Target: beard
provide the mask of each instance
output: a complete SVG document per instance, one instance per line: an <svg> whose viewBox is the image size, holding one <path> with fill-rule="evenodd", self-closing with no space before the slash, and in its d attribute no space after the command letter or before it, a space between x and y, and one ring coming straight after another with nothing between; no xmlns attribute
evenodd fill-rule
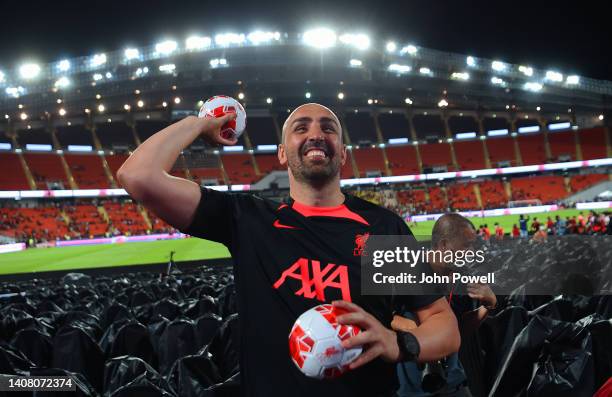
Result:
<svg viewBox="0 0 612 397"><path fill-rule="evenodd" d="M288 157L288 166L296 180L314 185L323 185L332 180L340 173L341 161L334 148L330 146L324 141L306 141L299 150L292 153ZM322 150L326 155L324 159L315 159L306 157L306 152L314 148Z"/></svg>

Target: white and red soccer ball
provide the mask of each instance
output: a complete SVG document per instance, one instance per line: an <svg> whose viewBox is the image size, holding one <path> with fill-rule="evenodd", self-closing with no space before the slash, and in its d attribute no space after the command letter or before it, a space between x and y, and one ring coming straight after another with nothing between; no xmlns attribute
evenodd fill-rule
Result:
<svg viewBox="0 0 612 397"><path fill-rule="evenodd" d="M346 349L342 346L341 342L359 333L360 329L356 326L337 324L336 316L346 313L343 309L339 309L329 304L324 304L312 308L303 313L296 321L289 335L289 348L291 359L301 372L310 377L320 379L336 378L349 370L349 364L361 354L363 348L357 347Z"/></svg>
<svg viewBox="0 0 612 397"><path fill-rule="evenodd" d="M243 107L238 101L231 97L223 95L218 95L210 98L204 103L199 112L198 117L211 118L218 118L230 113L236 113L237 117L223 125L221 129L221 136L227 140L238 139L244 131L246 127L246 113Z"/></svg>

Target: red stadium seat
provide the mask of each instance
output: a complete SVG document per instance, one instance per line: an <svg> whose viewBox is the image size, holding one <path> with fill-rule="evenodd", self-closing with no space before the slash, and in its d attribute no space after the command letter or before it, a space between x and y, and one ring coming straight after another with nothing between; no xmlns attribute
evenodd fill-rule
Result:
<svg viewBox="0 0 612 397"><path fill-rule="evenodd" d="M449 204L452 209L461 210L470 210L479 208L478 202L474 190L473 184L469 183L456 183L451 185L447 188L448 200Z"/></svg>
<svg viewBox="0 0 612 397"><path fill-rule="evenodd" d="M419 169L415 147L411 145L409 146L387 146L385 149L389 163L389 167L393 175L401 175L420 174Z"/></svg>
<svg viewBox="0 0 612 397"><path fill-rule="evenodd" d="M57 182L62 184L64 189L70 189L66 174L61 163L60 157L56 154L39 154L25 153L24 157L29 167L38 189L49 189L49 183Z"/></svg>
<svg viewBox="0 0 612 397"><path fill-rule="evenodd" d="M553 162L562 161L560 158L565 158L569 157L570 160L576 160L576 147L574 139L574 132L570 131L564 131L562 132L548 132L548 138L549 146L551 150L552 160Z"/></svg>
<svg viewBox="0 0 612 397"><path fill-rule="evenodd" d="M72 174L79 188L83 189L104 188L110 188L111 186L109 181L106 175L102 164L102 160L100 156L95 154L89 155L80 155L66 154L65 158L70 168Z"/></svg>
<svg viewBox="0 0 612 397"><path fill-rule="evenodd" d="M0 190L27 190L30 188L23 168L17 154L11 153L0 153L0 168L3 172L0 172Z"/></svg>
<svg viewBox="0 0 612 397"><path fill-rule="evenodd" d="M539 176L538 177L516 178L511 180L512 192L512 200L531 200L535 199L539 200L544 204L549 203L553 203L566 197L568 193L565 188L563 176Z"/></svg>
<svg viewBox="0 0 612 397"><path fill-rule="evenodd" d="M544 134L533 134L535 135L521 136L517 137L522 159L524 165L543 164L547 162L547 161L544 143Z"/></svg>
<svg viewBox="0 0 612 397"><path fill-rule="evenodd" d="M483 148L481 141L455 141L453 145L455 153L460 170L469 170L486 168Z"/></svg>
<svg viewBox="0 0 612 397"><path fill-rule="evenodd" d="M495 168L499 167L499 163L503 162L507 162L511 165L516 165L516 159L514 149L514 142L512 138L505 137L503 138L494 138L485 140L490 158L491 166Z"/></svg>
<svg viewBox="0 0 612 397"><path fill-rule="evenodd" d="M572 192L577 192L585 189L602 181L609 180L609 176L606 174L590 174L586 175L582 175L572 176L570 179L570 185Z"/></svg>
<svg viewBox="0 0 612 397"><path fill-rule="evenodd" d="M508 198L505 191L503 183L500 181L486 181L478 183L480 192L482 204L484 208L503 208L507 206L508 202Z"/></svg>
<svg viewBox="0 0 612 397"><path fill-rule="evenodd" d="M602 128L593 128L579 131L579 137L582 154L584 160L600 158L606 158L607 156L605 136L605 130Z"/></svg>
<svg viewBox="0 0 612 397"><path fill-rule="evenodd" d="M373 148L369 147L365 148L353 149L352 153L355 157L358 169L361 177L365 177L368 172L378 172L382 175L385 175L385 166L381 148Z"/></svg>
<svg viewBox="0 0 612 397"><path fill-rule="evenodd" d="M231 184L251 184L256 182L257 178L251 159L251 154L224 154L221 159Z"/></svg>
<svg viewBox="0 0 612 397"><path fill-rule="evenodd" d="M419 145L419 149L421 156L422 163L424 168L439 166L445 166L449 170L453 170L454 166L452 165L452 161L450 151L450 145L447 143L434 143L430 144Z"/></svg>

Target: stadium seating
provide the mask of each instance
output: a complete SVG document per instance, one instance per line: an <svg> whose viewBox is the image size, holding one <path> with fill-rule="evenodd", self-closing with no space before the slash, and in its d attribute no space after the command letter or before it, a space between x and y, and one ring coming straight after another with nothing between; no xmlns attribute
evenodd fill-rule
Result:
<svg viewBox="0 0 612 397"><path fill-rule="evenodd" d="M71 220L70 225L71 233L73 238L85 238L104 237L109 229L109 225L101 215L96 206L92 204L87 204L86 203L73 206L68 206L65 208L65 212Z"/></svg>
<svg viewBox="0 0 612 397"><path fill-rule="evenodd" d="M116 234L115 229L120 233L129 235L134 234L145 234L149 229L136 204L128 202L119 203L113 202L105 202L103 206L107 213L113 230L113 234Z"/></svg>
<svg viewBox="0 0 612 397"><path fill-rule="evenodd" d="M64 239L70 234L65 220L60 212L59 208L51 206L43 206L34 208L0 208L0 230L3 234L7 234L20 240L24 241L32 236L36 239L43 241L54 241L57 239Z"/></svg>
<svg viewBox="0 0 612 397"><path fill-rule="evenodd" d="M490 181L484 181L478 183L482 204L484 208L505 208L508 203L508 199L502 182L497 180Z"/></svg>
<svg viewBox="0 0 612 397"><path fill-rule="evenodd" d="M459 210L470 210L479 208L478 202L475 194L473 184L469 183L457 183L450 185L447 189L448 201L449 205L452 209Z"/></svg>
<svg viewBox="0 0 612 397"><path fill-rule="evenodd" d="M347 155L345 163L342 167L341 170L341 178L352 178L356 177L353 170L352 165L352 151L348 150L346 151Z"/></svg>
<svg viewBox="0 0 612 397"><path fill-rule="evenodd" d="M110 169L114 179L116 180L116 175L118 170L121 166L127 159L129 155L121 154L116 154L112 155L106 155L105 157Z"/></svg>
<svg viewBox="0 0 612 397"><path fill-rule="evenodd" d="M576 159L576 147L574 139L574 132L570 131L562 131L560 132L549 132L547 136L552 157L551 162L572 161Z"/></svg>
<svg viewBox="0 0 612 397"><path fill-rule="evenodd" d="M554 203L566 197L568 194L565 187L563 177L559 176L539 176L537 177L517 178L511 179L512 195L512 200L540 200L543 204Z"/></svg>
<svg viewBox="0 0 612 397"><path fill-rule="evenodd" d="M483 147L481 141L455 141L453 145L456 157L460 170L465 170L482 169L486 168Z"/></svg>
<svg viewBox="0 0 612 397"><path fill-rule="evenodd" d="M45 154L25 153L24 157L29 167L38 189L46 189L50 188L52 183L56 187L70 188L65 171L62 166L61 161L59 156L55 154ZM56 184L62 184L60 186Z"/></svg>
<svg viewBox="0 0 612 397"><path fill-rule="evenodd" d="M220 168L193 168L189 170L193 180L199 184L203 181L215 181L216 184L220 184L223 180ZM175 176L183 177L185 176L180 174Z"/></svg>
<svg viewBox="0 0 612 397"><path fill-rule="evenodd" d="M444 167L448 170L454 170L451 157L450 146L448 143L432 143L419 146L423 168Z"/></svg>
<svg viewBox="0 0 612 397"><path fill-rule="evenodd" d="M79 188L83 189L104 188L110 188L111 186L103 167L101 157L96 154L83 155L69 154L65 154L65 158L72 174Z"/></svg>
<svg viewBox="0 0 612 397"><path fill-rule="evenodd" d="M583 160L602 158L607 157L605 135L605 130L602 128L594 128L590 129L586 129L579 131L579 137Z"/></svg>
<svg viewBox="0 0 612 397"><path fill-rule="evenodd" d="M377 174L383 176L385 175L385 167L381 149L377 148L366 147L364 148L353 149L352 153L355 157L358 169L361 177L364 177L371 173Z"/></svg>
<svg viewBox="0 0 612 397"><path fill-rule="evenodd" d="M570 185L572 192L577 192L587 188L598 183L609 179L609 175L605 174L588 174L584 175L571 176L570 180Z"/></svg>
<svg viewBox="0 0 612 397"><path fill-rule="evenodd" d="M499 167L501 163L507 163L511 165L516 165L516 159L514 151L514 142L512 138L494 138L485 140L487 147L492 167Z"/></svg>
<svg viewBox="0 0 612 397"><path fill-rule="evenodd" d="M0 190L27 190L30 188L24 171L17 154L11 153L0 153L0 176Z"/></svg>
<svg viewBox="0 0 612 397"><path fill-rule="evenodd" d="M285 166L281 166L279 162L277 154L255 154L255 160L258 166L258 168L262 176L267 174L273 171L277 171L279 170L283 171L288 168Z"/></svg>
<svg viewBox="0 0 612 397"><path fill-rule="evenodd" d="M397 192L397 199L400 205L405 207L413 214L419 214L424 212L425 208L426 198L424 189L406 189Z"/></svg>
<svg viewBox="0 0 612 397"><path fill-rule="evenodd" d="M411 145L407 146L387 146L385 149L390 169L393 175L401 175L418 174L420 173L416 154L416 149Z"/></svg>
<svg viewBox="0 0 612 397"><path fill-rule="evenodd" d="M540 133L530 135L517 137L523 163L525 165L542 164L547 162L546 152L544 145L544 135Z"/></svg>
<svg viewBox="0 0 612 397"><path fill-rule="evenodd" d="M256 182L257 178L251 159L251 154L227 154L222 156L222 161L231 184L250 184Z"/></svg>
<svg viewBox="0 0 612 397"><path fill-rule="evenodd" d="M429 196L429 200L426 204L425 208L428 213L434 213L447 212L449 205L447 199L446 194L442 188L437 186L433 187L429 187L428 190Z"/></svg>

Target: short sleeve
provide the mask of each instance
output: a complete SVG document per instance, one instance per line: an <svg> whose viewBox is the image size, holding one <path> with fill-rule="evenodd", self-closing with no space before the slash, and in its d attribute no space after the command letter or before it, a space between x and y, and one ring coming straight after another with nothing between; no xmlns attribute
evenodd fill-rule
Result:
<svg viewBox="0 0 612 397"><path fill-rule="evenodd" d="M230 247L233 235L232 226L235 215L234 204L234 198L232 194L217 191L212 189L201 188L201 198L195 213L192 223L183 232L192 236L218 242Z"/></svg>

